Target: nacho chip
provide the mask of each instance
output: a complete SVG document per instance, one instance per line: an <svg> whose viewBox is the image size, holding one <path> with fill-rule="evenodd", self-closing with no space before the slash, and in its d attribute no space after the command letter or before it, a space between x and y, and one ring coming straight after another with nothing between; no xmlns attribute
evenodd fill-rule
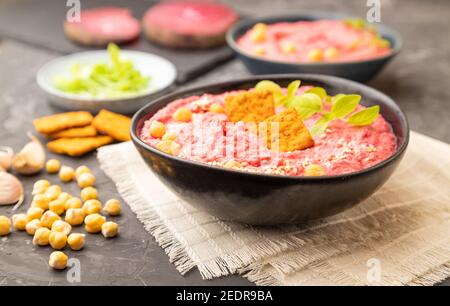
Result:
<svg viewBox="0 0 450 306"><path fill-rule="evenodd" d="M253 91L241 93L234 95L228 95L225 99L225 111L231 122L236 122L240 121L249 122L261 122L275 114L275 105L273 95L271 92L267 91Z"/></svg>
<svg viewBox="0 0 450 306"><path fill-rule="evenodd" d="M314 141L309 131L301 119L296 110L292 108L288 108L282 112L267 119L265 122L268 123L266 127L267 137L266 139L268 147L273 150L278 150L282 152L289 152L308 148L314 145ZM278 133L276 133L276 127L272 124L278 123Z"/></svg>
<svg viewBox="0 0 450 306"><path fill-rule="evenodd" d="M126 141L130 140L131 119L129 117L114 113L107 110L103 109L96 116L93 121L94 126L100 133L108 135L119 141Z"/></svg>
<svg viewBox="0 0 450 306"><path fill-rule="evenodd" d="M95 136L93 137L69 138L62 138L48 142L47 147L51 152L59 154L65 154L71 156L80 156L90 152L104 145L111 144L114 140L111 136Z"/></svg>
<svg viewBox="0 0 450 306"><path fill-rule="evenodd" d="M85 126L91 124L93 117L89 112L81 111L76 112L69 112L56 114L35 119L33 122L35 129L42 134L48 135L67 129L75 127L80 127Z"/></svg>
<svg viewBox="0 0 450 306"><path fill-rule="evenodd" d="M95 127L91 125L87 125L89 126L73 128L68 129L49 135L49 137L54 139L63 138L67 138L88 137L95 136L97 135L97 131Z"/></svg>

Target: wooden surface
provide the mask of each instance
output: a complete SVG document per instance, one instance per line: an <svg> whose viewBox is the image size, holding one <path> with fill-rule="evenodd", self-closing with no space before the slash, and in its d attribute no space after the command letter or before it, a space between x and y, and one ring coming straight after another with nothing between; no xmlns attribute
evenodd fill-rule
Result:
<svg viewBox="0 0 450 306"><path fill-rule="evenodd" d="M382 0L382 21L400 32L404 40L404 48L400 55L375 79L369 84L394 98L408 115L412 129L450 143L450 87L450 51L449 36L446 32L450 27L448 16L450 1L442 0L429 1L411 0ZM203 282L195 269L183 277L172 266L163 251L143 228L132 212L124 205L124 215L117 219L122 229L120 237L108 241L98 236L89 235L86 250L77 253L67 252L81 261L81 285L238 285L250 284L244 279L236 276ZM25 132L32 129L32 118L58 111L50 107L35 81L35 75L40 66L49 60L62 54L32 42L27 42L20 34L4 37L0 45L0 145L9 145L18 151L27 140ZM67 284L66 273L52 271L47 264L50 249L33 247L26 233L14 233L6 238L0 238L0 285L31 284ZM314 1L280 0L276 1L264 0L229 0L237 9L247 15L258 14L264 15L305 10L330 10L364 16L366 10L365 1L355 0L326 0ZM118 196L115 187L102 173L93 154L79 159L59 157L65 165L76 166L85 164L94 169L98 179L97 186L103 200ZM234 60L191 82L187 86L249 75L240 62ZM49 178L56 183L58 178L42 175L23 179L27 194L31 193L31 185L36 179ZM75 194L78 189L73 183L62 187ZM0 214L10 214L10 208L0 206ZM20 30L33 33L34 27L30 25ZM0 0L0 4L4 2L15 2L11 0ZM34 18L30 11L26 18ZM9 16L12 23L16 16ZM163 50L161 55L165 55L167 51ZM21 2L29 0L15 0ZM450 284L448 280L443 284Z"/></svg>

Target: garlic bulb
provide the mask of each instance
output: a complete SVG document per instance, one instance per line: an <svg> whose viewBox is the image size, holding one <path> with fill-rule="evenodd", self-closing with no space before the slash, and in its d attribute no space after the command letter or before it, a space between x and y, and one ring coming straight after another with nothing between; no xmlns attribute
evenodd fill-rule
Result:
<svg viewBox="0 0 450 306"><path fill-rule="evenodd" d="M0 171L8 171L10 168L12 164L12 161L14 153L12 149L12 148L4 146L0 146Z"/></svg>
<svg viewBox="0 0 450 306"><path fill-rule="evenodd" d="M44 166L45 162L45 151L43 146L39 140L35 136L28 132L28 136L30 137L31 141L24 146L21 151L14 156L12 163L13 169L18 173L27 175L36 173L42 170Z"/></svg>
<svg viewBox="0 0 450 306"><path fill-rule="evenodd" d="M0 206L5 205L9 205L16 204L15 208L19 206L23 201L24 197L24 193L22 183L14 176L6 172L0 172Z"/></svg>

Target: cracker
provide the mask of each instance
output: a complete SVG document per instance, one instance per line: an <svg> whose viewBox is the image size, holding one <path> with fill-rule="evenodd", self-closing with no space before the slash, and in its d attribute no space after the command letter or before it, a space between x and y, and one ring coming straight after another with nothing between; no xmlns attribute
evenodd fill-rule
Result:
<svg viewBox="0 0 450 306"><path fill-rule="evenodd" d="M91 124L93 117L89 112L81 111L76 112L69 112L56 114L35 119L33 122L35 129L42 134L48 135L67 129L75 127L80 127L85 126Z"/></svg>
<svg viewBox="0 0 450 306"><path fill-rule="evenodd" d="M80 156L90 152L104 145L111 144L114 140L111 136L95 136L93 137L67 138L62 138L48 142L47 147L51 152L59 154L65 154L71 156Z"/></svg>
<svg viewBox="0 0 450 306"><path fill-rule="evenodd" d="M92 125L87 125L89 126L73 128L68 129L49 135L49 137L54 139L63 138L68 138L87 137L96 136L97 132L96 128Z"/></svg>
<svg viewBox="0 0 450 306"><path fill-rule="evenodd" d="M265 120L267 124L266 128L267 136L266 140L269 148L273 150L278 150L282 152L289 152L308 148L314 145L314 141L309 131L301 119L296 110L292 108L288 108L282 112L271 117ZM273 123L278 123L278 135L272 133L276 131L272 131Z"/></svg>
<svg viewBox="0 0 450 306"><path fill-rule="evenodd" d="M130 140L131 119L129 117L108 111L103 109L96 116L93 121L94 126L100 133L108 135L119 141L126 141Z"/></svg>
<svg viewBox="0 0 450 306"><path fill-rule="evenodd" d="M267 118L275 114L275 105L273 95L270 91L250 91L248 92L241 93L234 95L228 95L225 99L225 111L231 122L236 122L240 121L249 122L262 122Z"/></svg>

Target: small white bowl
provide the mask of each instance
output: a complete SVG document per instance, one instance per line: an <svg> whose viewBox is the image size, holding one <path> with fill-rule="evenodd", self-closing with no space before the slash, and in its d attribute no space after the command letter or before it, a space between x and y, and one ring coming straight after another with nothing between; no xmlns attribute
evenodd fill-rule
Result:
<svg viewBox="0 0 450 306"><path fill-rule="evenodd" d="M168 89L175 81L177 74L175 66L169 61L159 56L144 52L125 50L120 51L121 58L128 59L133 61L135 68L140 71L143 75L151 78L148 86L149 87L137 94L125 97L117 98L106 98L92 97L75 94L66 93L56 88L53 84L54 76L63 75L69 75L69 68L72 64L77 63L84 65L91 65L100 62L105 62L109 60L109 56L106 50L100 50L96 51L89 51L72 54L54 59L42 66L38 72L36 78L38 84L46 93L50 102L56 106L68 110L85 110L95 113L102 109L107 109L111 111L125 114L129 114L134 112L149 102L150 97Z"/></svg>

